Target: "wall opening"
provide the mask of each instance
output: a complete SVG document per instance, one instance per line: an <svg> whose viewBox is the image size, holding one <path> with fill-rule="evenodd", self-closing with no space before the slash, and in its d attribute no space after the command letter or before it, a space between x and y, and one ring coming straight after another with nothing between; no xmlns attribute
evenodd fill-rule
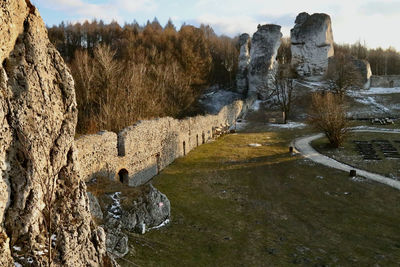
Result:
<svg viewBox="0 0 400 267"><path fill-rule="evenodd" d="M183 154L185 157L186 153L186 144L184 140L183 142Z"/></svg>
<svg viewBox="0 0 400 267"><path fill-rule="evenodd" d="M205 144L205 134L206 133L202 132L202 144Z"/></svg>
<svg viewBox="0 0 400 267"><path fill-rule="evenodd" d="M161 166L160 153L158 153L154 156L156 156L157 172L157 174L160 172Z"/></svg>
<svg viewBox="0 0 400 267"><path fill-rule="evenodd" d="M126 151L125 150L125 141L124 137L120 134L118 134L117 140L117 144L118 156L121 157L125 156Z"/></svg>
<svg viewBox="0 0 400 267"><path fill-rule="evenodd" d="M118 172L119 180L120 182L124 184L128 184L129 182L129 174L127 170L126 169L122 169Z"/></svg>
<svg viewBox="0 0 400 267"><path fill-rule="evenodd" d="M389 83L389 87L392 88L394 87L394 82L392 79Z"/></svg>
<svg viewBox="0 0 400 267"><path fill-rule="evenodd" d="M199 137L197 133L196 138L196 143L198 147L199 145Z"/></svg>

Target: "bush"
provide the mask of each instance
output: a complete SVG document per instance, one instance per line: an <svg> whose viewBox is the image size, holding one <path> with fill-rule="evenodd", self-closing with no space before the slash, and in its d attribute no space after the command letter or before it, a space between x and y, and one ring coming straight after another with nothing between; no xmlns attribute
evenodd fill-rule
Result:
<svg viewBox="0 0 400 267"><path fill-rule="evenodd" d="M308 121L310 125L319 130L324 132L330 143L333 147L337 148L342 145L348 133L348 121L346 117L346 109L341 97L337 95L330 92L325 92L323 93L314 93L312 96L312 102L311 109L309 113Z"/></svg>

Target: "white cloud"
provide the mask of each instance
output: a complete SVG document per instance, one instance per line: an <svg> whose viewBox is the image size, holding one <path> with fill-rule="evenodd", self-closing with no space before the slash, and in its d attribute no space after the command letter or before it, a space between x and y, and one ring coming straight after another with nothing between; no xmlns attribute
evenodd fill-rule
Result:
<svg viewBox="0 0 400 267"><path fill-rule="evenodd" d="M149 12L153 11L158 7L154 0L114 0L116 1L109 0L103 3L91 3L87 0L36 0L33 2L40 2L41 5L49 9L65 12L69 15L75 17L73 21L82 21L88 19L94 19L92 18L102 19L108 22L115 20L121 23L124 23L123 12Z"/></svg>
<svg viewBox="0 0 400 267"><path fill-rule="evenodd" d="M123 10L127 12L133 12L144 11L148 12L156 10L158 6L157 3L153 0L117 0L114 2L118 9Z"/></svg>
<svg viewBox="0 0 400 267"><path fill-rule="evenodd" d="M207 0L104 0L100 3L89 0L32 0L48 10L56 10L66 15L59 20L80 21L86 18L95 18L102 19L108 22L114 19L121 23L135 19L144 24L147 19L157 18L164 23L171 17L177 25L184 22L198 24L202 23L211 25L217 33L232 36L245 32L252 34L257 28L258 24L272 23L282 25L282 31L285 36L289 35L294 23L295 16L299 13L304 11L310 13L326 13L331 15L335 41L342 43L352 43L358 40L365 40L370 47L380 46L385 47L392 45L400 49L400 37L394 32L400 12L400 0L332 0L328 1L314 0L304 0L300 1L288 0L271 1L263 0L227 0L223 1Z"/></svg>

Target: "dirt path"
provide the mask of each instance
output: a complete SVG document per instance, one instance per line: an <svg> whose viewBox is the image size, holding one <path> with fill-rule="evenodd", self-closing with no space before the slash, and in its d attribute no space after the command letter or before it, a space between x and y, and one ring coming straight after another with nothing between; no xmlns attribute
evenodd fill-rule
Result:
<svg viewBox="0 0 400 267"><path fill-rule="evenodd" d="M356 170L358 176L361 176L374 181L384 184L388 185L399 190L400 190L400 182L386 177L378 174L359 169L343 163L337 161L333 159L321 154L314 149L310 144L311 142L324 136L325 135L321 133L299 138L294 141L294 145L297 150L305 157L317 163L333 168L345 171L346 172L350 172L350 170ZM386 129L384 130L376 128L368 127L369 128L358 129L354 129L353 132L367 132L386 133L390 133L399 134L400 132L399 130L390 130Z"/></svg>

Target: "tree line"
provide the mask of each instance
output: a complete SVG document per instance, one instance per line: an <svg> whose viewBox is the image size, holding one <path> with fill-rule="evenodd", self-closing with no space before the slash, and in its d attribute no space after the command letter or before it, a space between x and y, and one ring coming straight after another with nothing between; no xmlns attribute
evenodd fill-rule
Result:
<svg viewBox="0 0 400 267"><path fill-rule="evenodd" d="M49 38L69 65L75 81L79 113L77 133L92 133L101 130L118 131L138 120L164 116L181 117L196 114L201 112L196 103L198 98L209 85L218 83L221 87L228 88L234 86L238 55L237 39L224 36L217 36L211 27L203 25L199 27L184 25L178 30L170 20L164 27L155 19L142 27L136 22L121 26L115 22L107 24L101 21L96 21L72 24L61 23L48 29Z"/></svg>
<svg viewBox="0 0 400 267"><path fill-rule="evenodd" d="M335 44L335 54L340 53L349 55L353 56L358 59L367 60L370 64L373 75L400 75L400 54L395 48L391 47L387 48L388 49L376 48L372 49L368 48L366 44L359 41L351 45L347 44Z"/></svg>

